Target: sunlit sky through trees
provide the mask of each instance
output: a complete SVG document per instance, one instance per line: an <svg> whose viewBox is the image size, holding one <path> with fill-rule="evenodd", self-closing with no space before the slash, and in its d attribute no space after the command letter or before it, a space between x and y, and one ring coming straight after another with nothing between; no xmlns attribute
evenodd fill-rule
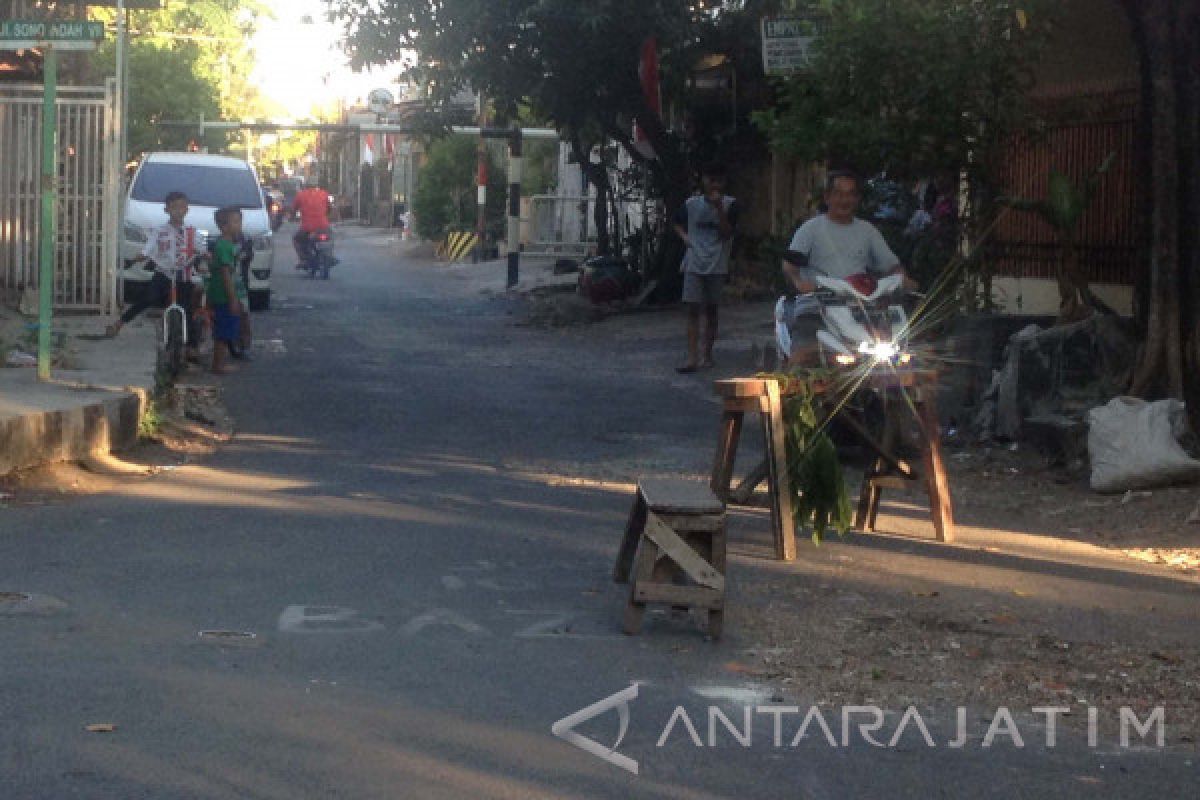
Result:
<svg viewBox="0 0 1200 800"><path fill-rule="evenodd" d="M311 116L318 110L336 107L339 98L351 104L363 98L374 88L395 88L397 69L355 74L348 68L339 44L339 28L326 20L323 0L290 0L286 3L273 4L274 19L262 19L253 42L256 53L255 80L269 106L279 106L279 113L296 119Z"/></svg>

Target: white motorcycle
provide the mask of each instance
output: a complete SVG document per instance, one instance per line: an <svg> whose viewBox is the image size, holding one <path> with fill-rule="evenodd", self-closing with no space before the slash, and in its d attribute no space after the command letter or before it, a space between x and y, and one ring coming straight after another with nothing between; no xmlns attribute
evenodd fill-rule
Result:
<svg viewBox="0 0 1200 800"><path fill-rule="evenodd" d="M908 350L909 336L909 317L899 299L904 289L902 275L892 275L878 280L870 294L865 294L848 281L818 274L816 281L818 289L811 293L779 297L774 312L776 341L781 363L787 364L792 356L794 326L803 317L819 316L821 323L816 335L818 356L822 367L838 367L875 366L881 364L906 367L913 359Z"/></svg>

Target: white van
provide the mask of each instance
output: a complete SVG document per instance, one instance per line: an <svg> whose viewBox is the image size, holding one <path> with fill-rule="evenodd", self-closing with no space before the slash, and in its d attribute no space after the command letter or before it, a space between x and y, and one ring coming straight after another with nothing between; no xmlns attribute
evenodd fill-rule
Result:
<svg viewBox="0 0 1200 800"><path fill-rule="evenodd" d="M213 239L220 235L214 219L215 210L230 205L242 209L244 235L254 243L254 258L247 275L250 310L266 310L270 303L270 279L274 264L273 236L261 186L254 170L247 162L236 158L196 153L148 153L138 168L126 199L124 228L121 239L121 264L126 300L140 293L152 275L145 262L131 264L145 247L149 230L168 221L163 202L170 192L179 191L187 195L190 209L185 222Z"/></svg>

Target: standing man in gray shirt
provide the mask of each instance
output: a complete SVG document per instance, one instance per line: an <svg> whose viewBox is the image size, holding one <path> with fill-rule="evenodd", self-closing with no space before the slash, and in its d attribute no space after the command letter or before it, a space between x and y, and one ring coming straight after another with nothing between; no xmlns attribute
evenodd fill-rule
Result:
<svg viewBox="0 0 1200 800"><path fill-rule="evenodd" d="M676 370L681 373L694 373L697 369L713 367L713 349L717 335L719 299L721 291L727 280L738 209L734 198L724 194L725 170L720 164L709 164L701 171L703 194L690 197L674 217L674 229L688 248L680 268L684 276L682 299L687 308L688 328L688 360ZM705 317L702 360L700 356L700 320L702 309Z"/></svg>

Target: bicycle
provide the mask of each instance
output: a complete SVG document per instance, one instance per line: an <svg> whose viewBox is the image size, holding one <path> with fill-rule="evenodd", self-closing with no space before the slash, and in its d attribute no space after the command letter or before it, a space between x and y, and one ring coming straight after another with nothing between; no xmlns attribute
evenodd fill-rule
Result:
<svg viewBox="0 0 1200 800"><path fill-rule="evenodd" d="M173 381L183 370L186 359L186 350L188 343L188 318L187 311L178 301L178 285L186 272L180 269L170 281L167 305L163 312L162 321L162 334L160 354L160 366ZM196 256L189 263L189 271L200 263L205 260L205 256Z"/></svg>

